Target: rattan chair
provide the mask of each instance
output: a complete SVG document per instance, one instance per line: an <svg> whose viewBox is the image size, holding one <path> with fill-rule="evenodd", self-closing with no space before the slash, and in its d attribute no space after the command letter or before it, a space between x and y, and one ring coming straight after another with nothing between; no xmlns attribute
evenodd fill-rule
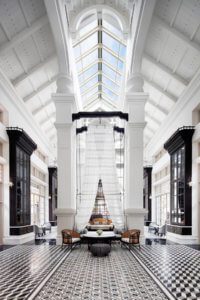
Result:
<svg viewBox="0 0 200 300"><path fill-rule="evenodd" d="M130 229L132 230L128 230L123 233L122 232L121 241L121 247L124 246L128 247L129 251L133 245L134 248L135 247L139 247L140 250L140 230L136 229Z"/></svg>
<svg viewBox="0 0 200 300"><path fill-rule="evenodd" d="M72 248L71 249L77 245L81 245L81 243L80 234L78 232L71 230L67 229L63 229L61 232L62 236L62 249L64 245L67 245Z"/></svg>

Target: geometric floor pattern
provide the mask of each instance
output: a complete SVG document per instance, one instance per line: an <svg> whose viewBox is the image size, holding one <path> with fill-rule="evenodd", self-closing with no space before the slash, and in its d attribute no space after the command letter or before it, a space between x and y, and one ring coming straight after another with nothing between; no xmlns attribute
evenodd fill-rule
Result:
<svg viewBox="0 0 200 300"><path fill-rule="evenodd" d="M62 251L60 246L55 246L43 245L39 246L31 245L22 245L20 246L16 246L6 250L0 252L0 300L28 299L28 296L35 288L44 278L51 271L64 255L66 255L66 251Z"/></svg>
<svg viewBox="0 0 200 300"><path fill-rule="evenodd" d="M145 265L162 283L176 299L181 300L193 300L200 299L200 252L183 245L155 245L149 246L145 245L141 247L141 250L133 250L133 253L137 255Z"/></svg>
<svg viewBox="0 0 200 300"><path fill-rule="evenodd" d="M140 300L163 300L168 299L162 291L154 281L141 266L129 251L121 248L118 244L117 246L112 246L112 249L109 255L105 257L95 257L88 251L86 245L73 250L51 277L36 297L35 300L46 300L44 299L59 300L67 299L74 300L107 300L105 299L114 300Z"/></svg>

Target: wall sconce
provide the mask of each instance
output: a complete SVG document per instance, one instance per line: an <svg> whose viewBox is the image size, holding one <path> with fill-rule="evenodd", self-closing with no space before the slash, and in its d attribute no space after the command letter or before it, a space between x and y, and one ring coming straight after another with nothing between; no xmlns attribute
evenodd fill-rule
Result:
<svg viewBox="0 0 200 300"><path fill-rule="evenodd" d="M14 183L10 181L8 184L11 189L14 185Z"/></svg>
<svg viewBox="0 0 200 300"><path fill-rule="evenodd" d="M191 181L189 181L188 184L189 187L192 187L194 183Z"/></svg>

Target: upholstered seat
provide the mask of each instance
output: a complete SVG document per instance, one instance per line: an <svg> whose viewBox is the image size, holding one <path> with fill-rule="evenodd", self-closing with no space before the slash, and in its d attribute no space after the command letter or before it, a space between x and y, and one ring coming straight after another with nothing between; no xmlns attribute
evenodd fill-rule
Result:
<svg viewBox="0 0 200 300"><path fill-rule="evenodd" d="M77 232L72 230L66 229L65 229L61 231L62 237L62 249L64 244L70 246L72 249L73 247L74 246L78 244L81 245L81 243L80 234Z"/></svg>

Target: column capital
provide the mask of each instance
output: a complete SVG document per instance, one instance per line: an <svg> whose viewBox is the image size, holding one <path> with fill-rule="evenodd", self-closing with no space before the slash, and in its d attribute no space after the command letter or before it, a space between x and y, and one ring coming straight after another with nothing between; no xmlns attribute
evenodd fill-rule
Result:
<svg viewBox="0 0 200 300"><path fill-rule="evenodd" d="M72 123L72 114L75 110L75 98L73 94L69 93L61 94L62 93L57 93L52 95L52 98L55 104L56 108L56 122L57 124L61 123L64 124L68 123Z"/></svg>
<svg viewBox="0 0 200 300"><path fill-rule="evenodd" d="M127 81L127 91L128 93L143 92L143 89L144 81L143 77L141 73L133 73L132 75L131 73Z"/></svg>
<svg viewBox="0 0 200 300"><path fill-rule="evenodd" d="M68 74L60 73L59 72L57 79L57 93L72 94L73 92L73 84L72 80Z"/></svg>

